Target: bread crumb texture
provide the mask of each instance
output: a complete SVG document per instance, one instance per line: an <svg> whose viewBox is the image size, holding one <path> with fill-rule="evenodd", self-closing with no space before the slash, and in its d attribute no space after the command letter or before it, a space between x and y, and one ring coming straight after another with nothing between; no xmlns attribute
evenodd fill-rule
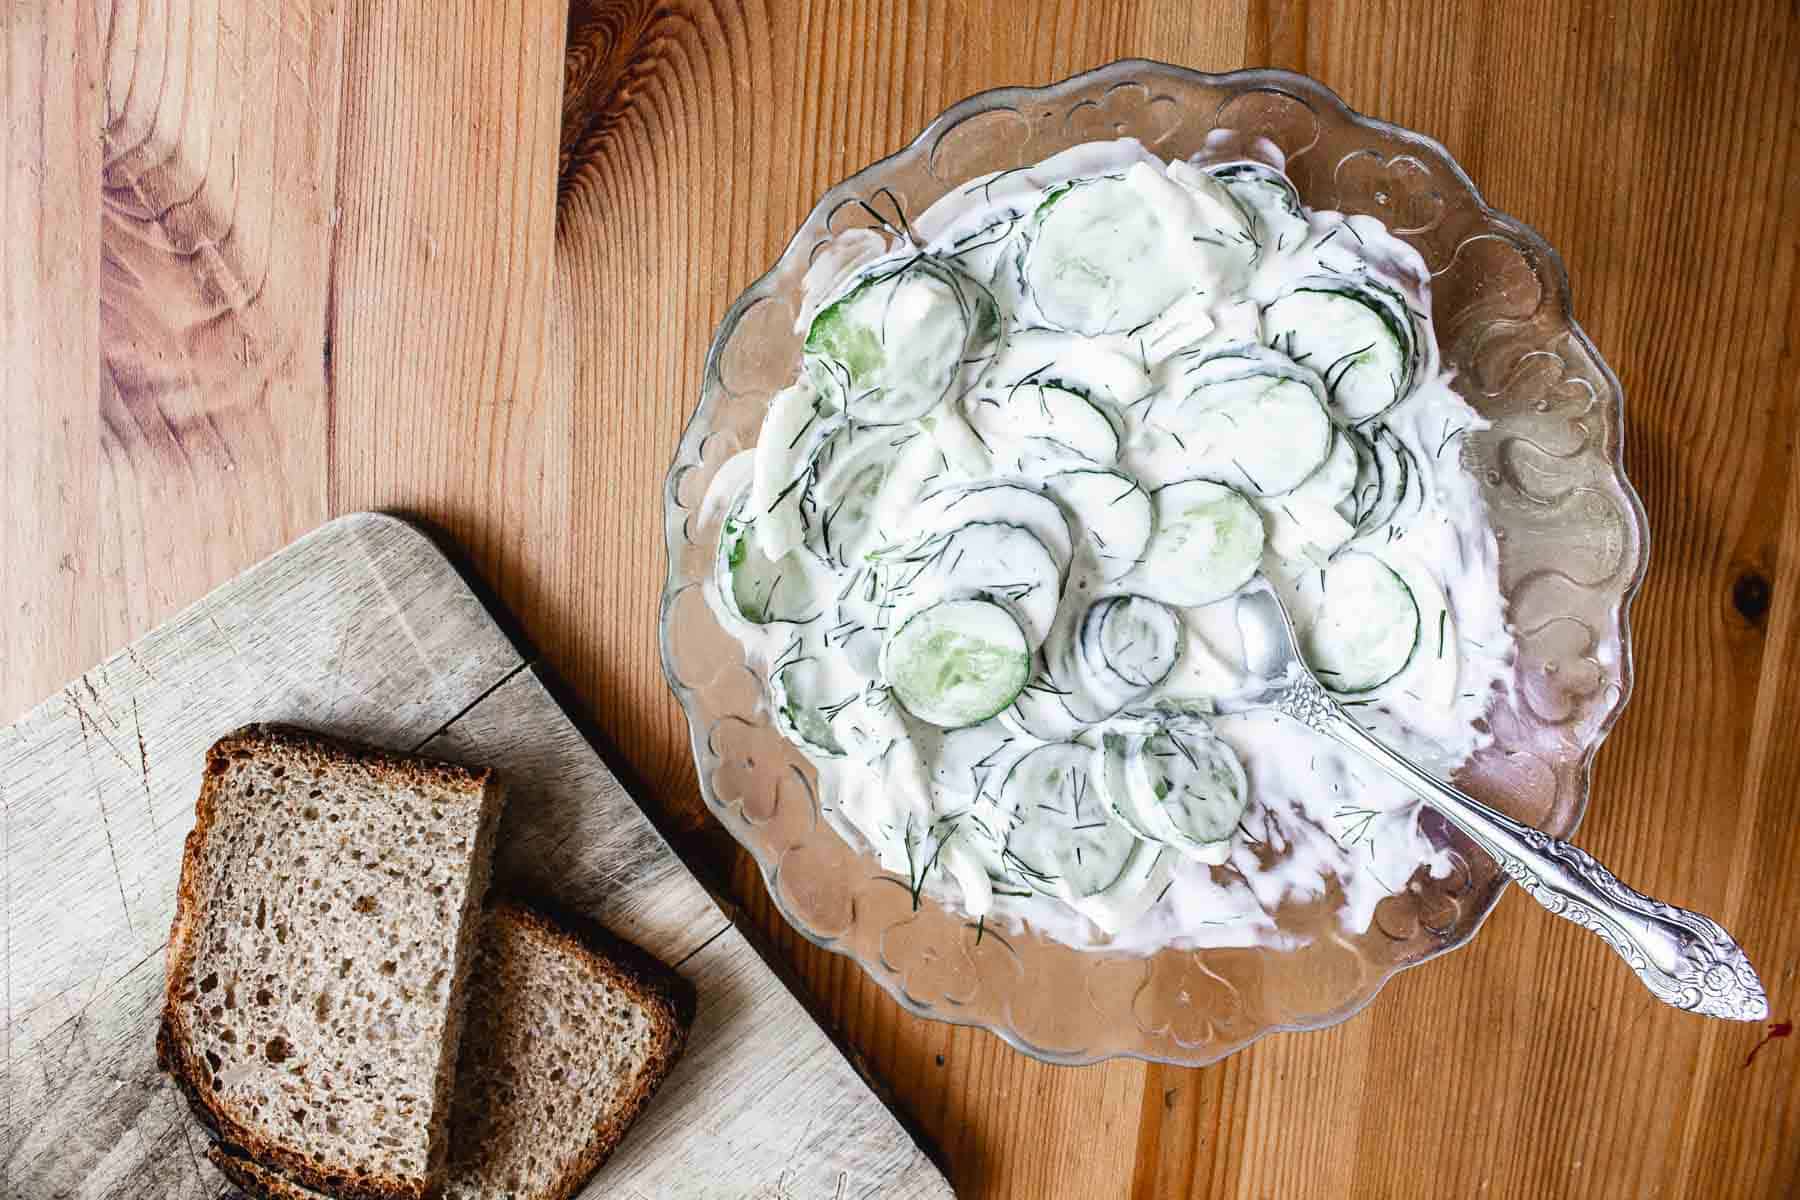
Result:
<svg viewBox="0 0 1800 1200"><path fill-rule="evenodd" d="M559 1197L571 1195L611 1150L678 1054L685 1032L669 997L654 984L596 952L539 914L508 903L490 913L469 983L469 1001L452 1119L446 1200L487 1200L500 1196Z"/></svg>
<svg viewBox="0 0 1800 1200"><path fill-rule="evenodd" d="M338 1177L420 1181L431 1175L442 1042L452 1020L459 928L470 889L485 886L486 773L351 750L289 731L252 728L227 738L212 749L183 877L182 909L173 938L166 1036L180 1044L184 1080L198 1102L269 1144Z"/></svg>

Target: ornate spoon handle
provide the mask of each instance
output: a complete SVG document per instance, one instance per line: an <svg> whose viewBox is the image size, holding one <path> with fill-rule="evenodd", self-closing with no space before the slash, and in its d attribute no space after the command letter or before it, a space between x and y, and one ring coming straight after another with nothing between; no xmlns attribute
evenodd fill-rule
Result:
<svg viewBox="0 0 1800 1200"><path fill-rule="evenodd" d="M1769 1011L1764 989L1743 950L1720 925L1703 915L1648 897L1626 885L1586 852L1494 810L1407 760L1356 724L1316 681L1302 676L1270 699L1278 710L1358 752L1407 785L1477 843L1545 909L1591 931L1620 955L1652 994L1674 1007L1708 1016L1745 1021L1763 1021Z"/></svg>

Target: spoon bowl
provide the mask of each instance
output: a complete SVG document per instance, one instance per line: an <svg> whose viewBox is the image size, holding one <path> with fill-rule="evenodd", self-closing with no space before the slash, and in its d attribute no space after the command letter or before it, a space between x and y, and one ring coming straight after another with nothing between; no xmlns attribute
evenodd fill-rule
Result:
<svg viewBox="0 0 1800 1200"><path fill-rule="evenodd" d="M1260 575L1253 588L1240 594L1237 603L1237 622L1242 635L1247 674L1271 688L1286 687L1288 675L1294 667L1308 672L1298 646L1297 633L1285 605L1273 588Z"/></svg>

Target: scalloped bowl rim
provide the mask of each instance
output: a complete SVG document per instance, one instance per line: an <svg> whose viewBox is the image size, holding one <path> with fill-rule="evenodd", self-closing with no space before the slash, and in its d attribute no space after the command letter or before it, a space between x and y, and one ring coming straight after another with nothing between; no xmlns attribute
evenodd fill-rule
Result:
<svg viewBox="0 0 1800 1200"><path fill-rule="evenodd" d="M1323 101L1354 125L1425 146L1448 166L1484 218L1504 227L1547 264L1543 276L1570 334L1590 355L1610 389L1618 421L1611 471L1638 532L1635 563L1621 591L1616 613L1619 631L1617 697L1600 717L1575 766L1579 790L1565 837L1572 836L1587 813L1593 760L1620 718L1636 685L1629 611L1647 575L1651 544L1646 510L1624 467L1624 393L1617 377L1574 316L1571 288L1560 253L1530 225L1489 205L1467 172L1442 143L1429 135L1363 114L1347 105L1332 88L1312 77L1276 68L1248 68L1218 74L1142 58L1119 59L1042 86L1011 85L978 91L944 110L902 147L866 166L822 193L770 267L743 291L719 319L703 365L702 381L716 374L723 336L751 306L772 294L772 282L816 216L858 193L860 184L929 147L943 133L975 113L1011 101L1046 98L1132 72L1172 73L1208 86L1291 92ZM1066 1054L1035 1046L1010 1027L975 1018L964 1019L909 997L900 978L874 969L838 939L817 935L790 911L777 884L779 868L745 846L756 863L769 898L786 923L809 942L854 962L907 1012L923 1019L987 1030L1023 1054L1054 1065L1079 1066L1120 1058L1182 1066L1211 1065L1277 1032L1318 1031L1344 1022L1367 1007L1400 973L1433 962L1471 943L1496 907L1508 881L1503 875L1464 933L1415 960L1391 965L1351 1002L1304 1022L1270 1023L1203 1062L1127 1049L1091 1054ZM681 681L671 657L667 621L681 586L676 554L665 520L666 577L658 617L659 650L664 674L686 717L702 796L711 810L717 807L701 764L707 733L696 723L688 697L694 690ZM684 428L664 483L664 514L679 506L676 491L692 435L706 408L704 393Z"/></svg>

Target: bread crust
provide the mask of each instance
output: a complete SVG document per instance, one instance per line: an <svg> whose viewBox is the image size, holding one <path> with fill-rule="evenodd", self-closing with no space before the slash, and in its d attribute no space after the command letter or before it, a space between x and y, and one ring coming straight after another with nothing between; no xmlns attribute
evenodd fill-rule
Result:
<svg viewBox="0 0 1800 1200"><path fill-rule="evenodd" d="M196 807L196 821L185 842L174 918L168 943L164 1006L156 1040L158 1065L174 1079L198 1117L226 1147L261 1164L271 1164L294 1181L345 1200L436 1200L444 1181L445 1139L461 1013L462 986L473 951L474 910L486 888L503 794L492 770L467 768L363 746L293 726L253 723L227 734L209 748ZM385 783L479 789L482 797L465 918L458 942L458 959L446 1035L445 1061L441 1061L426 1177L419 1179L322 1166L295 1148L265 1136L243 1122L216 1099L208 1072L194 1051L181 1016L180 997L191 982L197 929L206 909L204 851L218 816L220 784L235 760L269 755L311 761L354 761L370 767Z"/></svg>
<svg viewBox="0 0 1800 1200"><path fill-rule="evenodd" d="M234 1186L255 1200L330 1200L321 1194L301 1186L220 1143L215 1142L206 1150L206 1156Z"/></svg>

